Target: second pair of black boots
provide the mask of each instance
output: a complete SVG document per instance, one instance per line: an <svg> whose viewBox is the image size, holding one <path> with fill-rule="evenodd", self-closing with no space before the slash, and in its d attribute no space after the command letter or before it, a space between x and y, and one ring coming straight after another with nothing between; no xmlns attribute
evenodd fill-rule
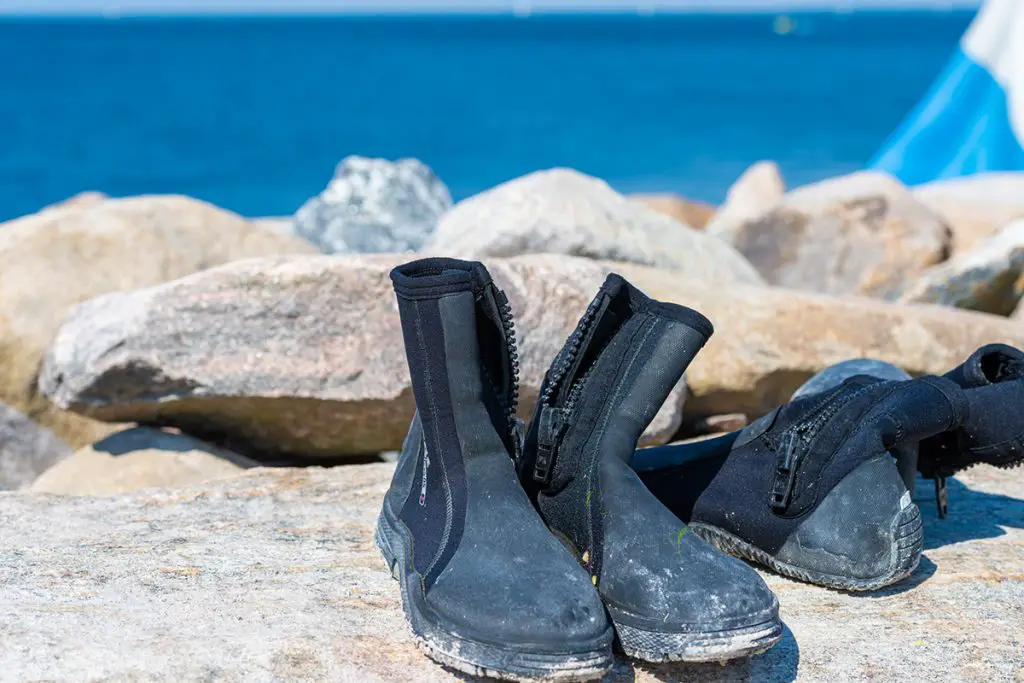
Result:
<svg viewBox="0 0 1024 683"><path fill-rule="evenodd" d="M614 635L627 655L654 662L723 660L764 651L781 637L778 603L761 578L746 564L720 553L693 533L652 495L629 465L638 439L711 332L711 324L696 311L651 300L617 276L610 276L548 372L524 445L516 416L517 358L509 304L480 263L429 258L401 266L393 274L417 410L379 520L377 542L401 588L404 608L418 642L439 662L468 673L520 680L583 680L600 677L611 666Z"/></svg>

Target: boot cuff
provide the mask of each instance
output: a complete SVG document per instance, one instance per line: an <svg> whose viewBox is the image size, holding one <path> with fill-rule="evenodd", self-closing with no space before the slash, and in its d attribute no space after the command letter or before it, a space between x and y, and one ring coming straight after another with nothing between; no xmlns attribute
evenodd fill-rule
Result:
<svg viewBox="0 0 1024 683"><path fill-rule="evenodd" d="M447 258L425 258L394 267L390 274L397 296L408 299L423 299L434 298L448 294L479 289L491 281L489 273L481 263Z"/></svg>

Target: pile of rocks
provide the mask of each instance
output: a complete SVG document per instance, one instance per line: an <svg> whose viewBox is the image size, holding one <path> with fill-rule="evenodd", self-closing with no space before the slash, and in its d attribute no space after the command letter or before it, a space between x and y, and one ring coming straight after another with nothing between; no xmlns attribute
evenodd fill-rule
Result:
<svg viewBox="0 0 1024 683"><path fill-rule="evenodd" d="M645 444L664 443L687 433L687 425L739 424L768 412L815 372L844 359L868 355L918 373L943 373L981 344L998 341L1024 346L1024 176L1006 174L908 189L884 174L860 173L787 192L775 164L758 164L742 176L719 209L670 195L624 197L599 180L564 168L534 173L452 205L447 187L423 164L351 158L342 162L331 185L290 220L249 220L190 198L83 196L0 226L0 346L7 370L0 385L0 488L28 490L0 496L0 506L24 535L52 516L82 519L19 557L0 560L0 574L28 576L30 566L84 577L119 571L116 560L87 550L101 537L120 549L136 543L155 549L185 533L172 525L188 524L184 547L152 556L158 580L188 587L177 612L185 625L242 572L296 574L270 612L296 611L287 620L290 641L254 655L265 669L325 678L391 672L381 651L412 662L394 594L371 564L370 523L391 466L364 464L321 472L315 467L363 462L400 447L414 409L389 269L420 254L482 259L511 299L522 356L521 416L530 416L545 370L607 273L617 271L653 296L699 309L717 330L645 435ZM81 617L70 618L59 665L23 657L19 677L118 676L134 670L91 660L69 632L90 633L102 592L91 578L78 585ZM348 586L325 596L342 616L337 634L355 641L310 654L300 616L321 578ZM810 634L813 609L833 608L868 614L867 602L818 596L797 620ZM55 601L18 579L3 596L36 611ZM814 675L845 676L864 664L798 660ZM285 561L287 542L275 540L257 552L254 538L297 534L304 558ZM141 634L168 629L156 612L129 618ZM193 664L244 678L251 672L212 656ZM109 524L149 525L150 531L118 540L105 535ZM248 521L228 528L225 546L211 529L244 506ZM947 650L967 678L988 676ZM1 669L21 641L0 642ZM762 660L794 659L793 642ZM55 565L51 554L68 545L81 548ZM1021 491L995 479L992 488L1019 498ZM33 634L43 627L26 616L19 633ZM1007 559L1024 560L1019 533ZM148 521L131 515L140 505L155 510ZM186 633L177 632L162 651L173 652ZM1008 591L1021 598L1019 583L990 589ZM54 496L119 496L102 501ZM108 641L130 644L107 627ZM270 465L275 472L240 473Z"/></svg>

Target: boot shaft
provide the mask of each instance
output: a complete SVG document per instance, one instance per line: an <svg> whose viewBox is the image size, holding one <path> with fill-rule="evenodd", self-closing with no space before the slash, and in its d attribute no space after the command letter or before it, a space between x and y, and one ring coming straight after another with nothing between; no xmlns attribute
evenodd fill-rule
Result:
<svg viewBox="0 0 1024 683"><path fill-rule="evenodd" d="M417 412L405 443L386 502L416 538L414 564L429 585L434 581L454 554L462 538L469 499L470 475L473 460L483 460L475 468L492 469L486 461L496 459L505 465L517 452L518 440L512 431L517 395L517 366L514 331L507 301L482 264L448 259L426 259L399 266L392 273Z"/></svg>
<svg viewBox="0 0 1024 683"><path fill-rule="evenodd" d="M710 322L694 310L654 301L617 275L610 275L549 370L532 420L519 468L520 476L548 524L570 542L597 581L602 566L606 517L624 506L648 511L651 520L666 516L665 523L676 523L655 498L644 491L628 466L639 439L691 361L713 332Z"/></svg>

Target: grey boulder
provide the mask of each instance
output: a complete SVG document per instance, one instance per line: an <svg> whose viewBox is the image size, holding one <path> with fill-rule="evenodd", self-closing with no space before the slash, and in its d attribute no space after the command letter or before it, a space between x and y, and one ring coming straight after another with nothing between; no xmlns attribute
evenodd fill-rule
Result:
<svg viewBox="0 0 1024 683"><path fill-rule="evenodd" d="M16 489L30 484L43 472L72 453L71 447L43 426L37 424L19 411L0 402L0 490Z"/></svg>
<svg viewBox="0 0 1024 683"><path fill-rule="evenodd" d="M404 159L394 162L350 155L339 164L329 185L322 193L306 202L293 217L293 228L296 234L315 244L325 253L372 253L417 251L435 230L439 217L453 204L449 190L431 169L416 159Z"/></svg>

